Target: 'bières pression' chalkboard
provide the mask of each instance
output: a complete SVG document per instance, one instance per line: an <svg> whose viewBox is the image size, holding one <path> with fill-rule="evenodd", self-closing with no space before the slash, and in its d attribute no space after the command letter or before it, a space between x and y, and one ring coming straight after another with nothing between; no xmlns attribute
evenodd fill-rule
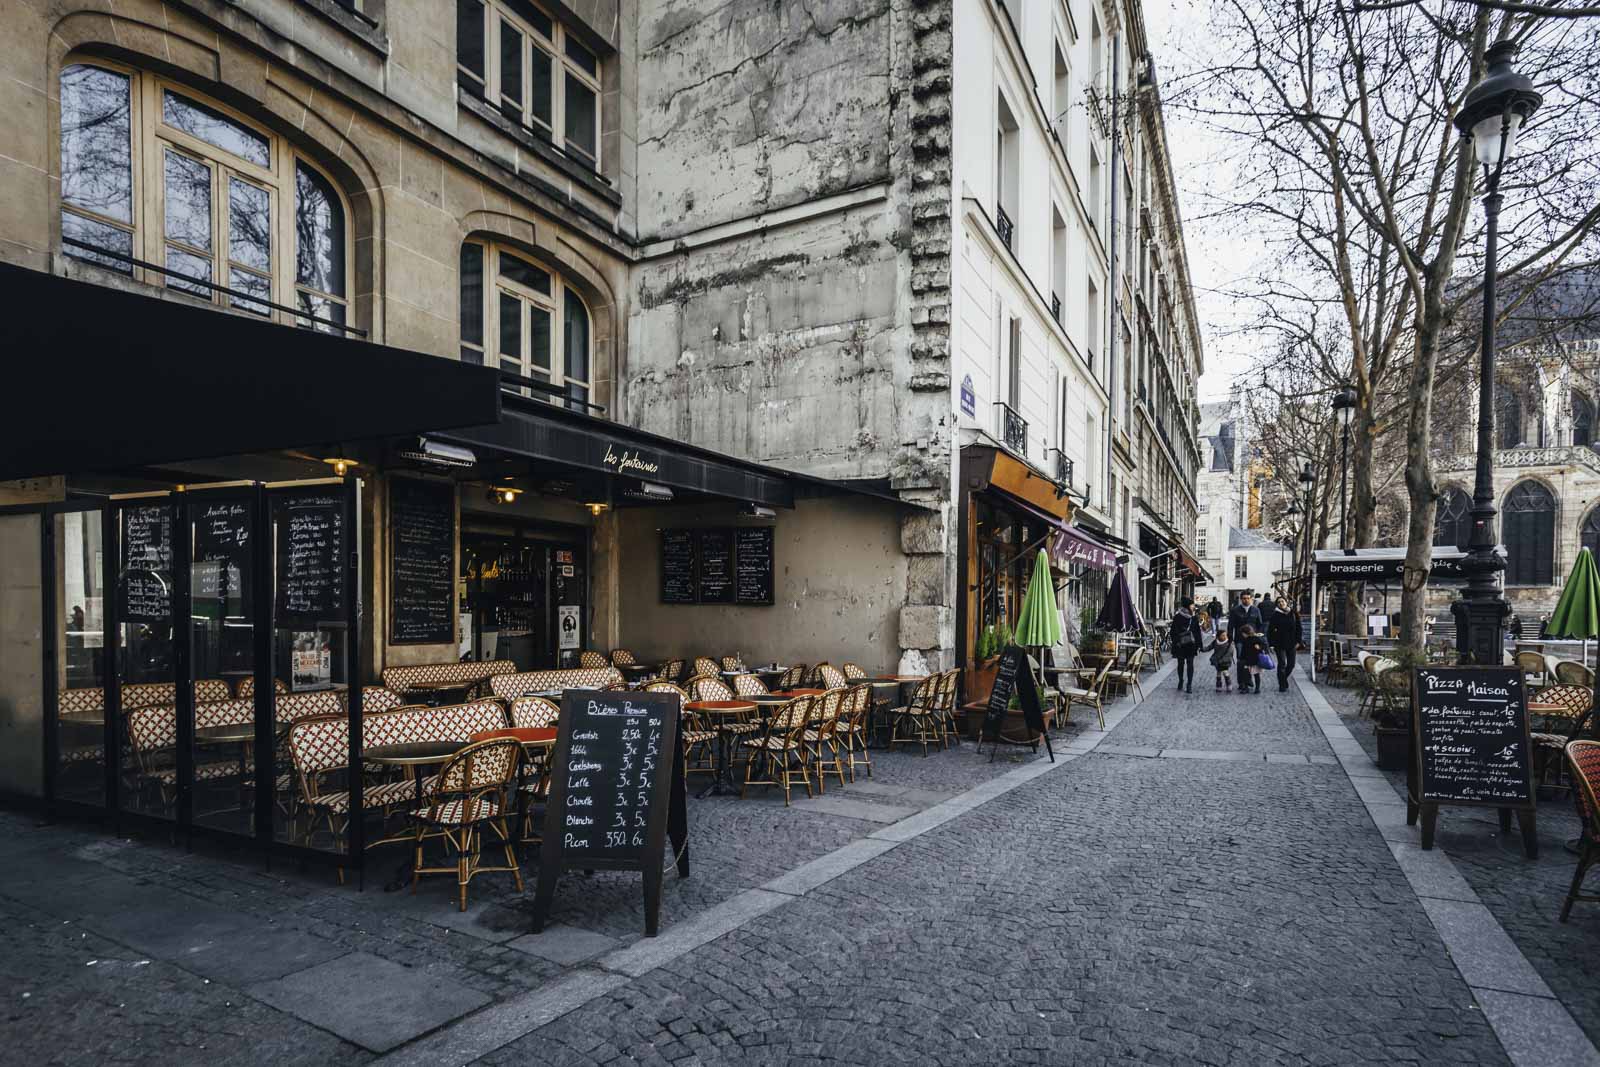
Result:
<svg viewBox="0 0 1600 1067"><path fill-rule="evenodd" d="M669 604L691 604L696 602L698 593L697 540L696 531L685 529L668 529L661 532L661 602Z"/></svg>
<svg viewBox="0 0 1600 1067"><path fill-rule="evenodd" d="M698 530L700 540L699 563L699 602L705 604L724 604L734 602L735 575L732 531L726 528Z"/></svg>
<svg viewBox="0 0 1600 1067"><path fill-rule="evenodd" d="M1415 726L1419 775L1417 797L1421 802L1474 803L1496 806L1517 806L1532 803L1531 756L1521 671L1514 668L1419 668L1416 672Z"/></svg>
<svg viewBox="0 0 1600 1067"><path fill-rule="evenodd" d="M1045 727L1043 703L1034 672L1036 665L1021 646L1010 645L1002 652L985 711L982 739L997 742L1002 739L1002 729L1006 719L1011 698L1015 694L1018 698L1030 736L1024 739L1006 738L1020 743L1035 744L1043 736L1052 762L1054 758Z"/></svg>
<svg viewBox="0 0 1600 1067"><path fill-rule="evenodd" d="M455 542L455 489L454 484L393 477L390 482L390 631L393 644L449 643L455 639Z"/></svg>
<svg viewBox="0 0 1600 1067"><path fill-rule="evenodd" d="M735 602L744 605L772 605L774 601L774 532L771 526L751 526L735 528L735 559L736 565Z"/></svg>
<svg viewBox="0 0 1600 1067"><path fill-rule="evenodd" d="M563 696L540 854L540 871L534 909L534 931L542 931L559 874L566 869L638 870L643 872L647 935L656 934L664 845L670 831L680 876L688 876L683 768L678 732L680 708L677 694L569 689Z"/></svg>
<svg viewBox="0 0 1600 1067"><path fill-rule="evenodd" d="M348 558L344 535L344 501L342 495L326 493L286 497L278 502L275 514L277 525L276 549L278 582L276 610L279 627L305 630L346 623L344 561Z"/></svg>
<svg viewBox="0 0 1600 1067"><path fill-rule="evenodd" d="M119 577L120 617L121 621L171 622L171 614L173 540L172 507L166 503L125 507L121 515L122 537L121 572Z"/></svg>

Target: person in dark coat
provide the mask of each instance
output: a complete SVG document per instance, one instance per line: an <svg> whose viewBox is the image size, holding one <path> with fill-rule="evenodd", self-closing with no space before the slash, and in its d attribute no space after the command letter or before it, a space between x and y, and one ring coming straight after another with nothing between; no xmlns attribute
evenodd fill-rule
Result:
<svg viewBox="0 0 1600 1067"><path fill-rule="evenodd" d="M1228 613L1228 624L1230 636L1237 647L1239 644L1242 626L1249 624L1259 634L1265 625L1260 609L1253 602L1253 594L1247 591L1242 593Z"/></svg>
<svg viewBox="0 0 1600 1067"><path fill-rule="evenodd" d="M1178 687L1180 691L1192 693L1194 661L1201 648L1203 637L1198 616L1194 612L1192 598L1184 598L1171 621L1168 638L1173 656L1177 663Z"/></svg>
<svg viewBox="0 0 1600 1067"><path fill-rule="evenodd" d="M1206 608L1207 613L1214 623L1221 627L1225 620L1225 615L1223 605L1214 595Z"/></svg>
<svg viewBox="0 0 1600 1067"><path fill-rule="evenodd" d="M1251 623L1244 623L1239 627L1236 648L1238 660L1237 677L1240 693L1260 693L1260 656L1267 649L1265 640Z"/></svg>
<svg viewBox="0 0 1600 1067"><path fill-rule="evenodd" d="M1267 622L1266 640L1273 650L1277 661L1278 688L1281 693L1289 689L1288 681L1294 669L1296 649L1300 639L1300 624L1298 616L1287 599L1279 598Z"/></svg>

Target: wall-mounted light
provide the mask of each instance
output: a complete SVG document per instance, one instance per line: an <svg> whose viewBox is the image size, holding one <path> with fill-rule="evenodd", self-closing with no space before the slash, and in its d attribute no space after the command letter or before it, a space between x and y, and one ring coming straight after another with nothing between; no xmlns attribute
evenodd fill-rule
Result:
<svg viewBox="0 0 1600 1067"><path fill-rule="evenodd" d="M585 505L593 517L598 517L609 508L609 504L602 502L590 502Z"/></svg>
<svg viewBox="0 0 1600 1067"><path fill-rule="evenodd" d="M494 502L501 504L512 504L524 490L512 486L502 485L493 487L490 492L491 498Z"/></svg>
<svg viewBox="0 0 1600 1067"><path fill-rule="evenodd" d="M752 503L741 506L740 513L745 516L768 519L776 519L776 512L774 509Z"/></svg>
<svg viewBox="0 0 1600 1067"><path fill-rule="evenodd" d="M345 456L341 448L332 456L326 457L321 461L333 467L334 473L339 477L345 477L351 469L359 466L358 462Z"/></svg>

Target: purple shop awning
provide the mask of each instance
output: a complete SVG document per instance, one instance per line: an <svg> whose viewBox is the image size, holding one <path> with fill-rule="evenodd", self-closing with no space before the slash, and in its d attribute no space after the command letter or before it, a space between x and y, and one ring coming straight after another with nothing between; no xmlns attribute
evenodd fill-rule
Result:
<svg viewBox="0 0 1600 1067"><path fill-rule="evenodd" d="M1072 528L1062 528L1053 536L1050 546L1050 558L1056 568L1065 571L1076 565L1109 572L1115 570L1117 554L1112 548L1090 539L1084 534Z"/></svg>

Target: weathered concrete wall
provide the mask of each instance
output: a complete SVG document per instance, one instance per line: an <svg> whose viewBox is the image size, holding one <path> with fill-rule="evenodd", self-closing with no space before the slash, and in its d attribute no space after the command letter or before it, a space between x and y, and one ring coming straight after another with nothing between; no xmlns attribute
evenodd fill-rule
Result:
<svg viewBox="0 0 1600 1067"><path fill-rule="evenodd" d="M892 668L898 663L897 616L903 597L906 567L899 551L899 516L894 506L848 496L800 501L794 511L781 511L773 523L776 570L774 606L672 605L660 603L660 528L759 524L739 517L731 506L720 509L696 506L626 510L615 517L616 552L627 563L618 571L617 643L645 659L740 653L753 660L813 663L855 661L872 672Z"/></svg>

